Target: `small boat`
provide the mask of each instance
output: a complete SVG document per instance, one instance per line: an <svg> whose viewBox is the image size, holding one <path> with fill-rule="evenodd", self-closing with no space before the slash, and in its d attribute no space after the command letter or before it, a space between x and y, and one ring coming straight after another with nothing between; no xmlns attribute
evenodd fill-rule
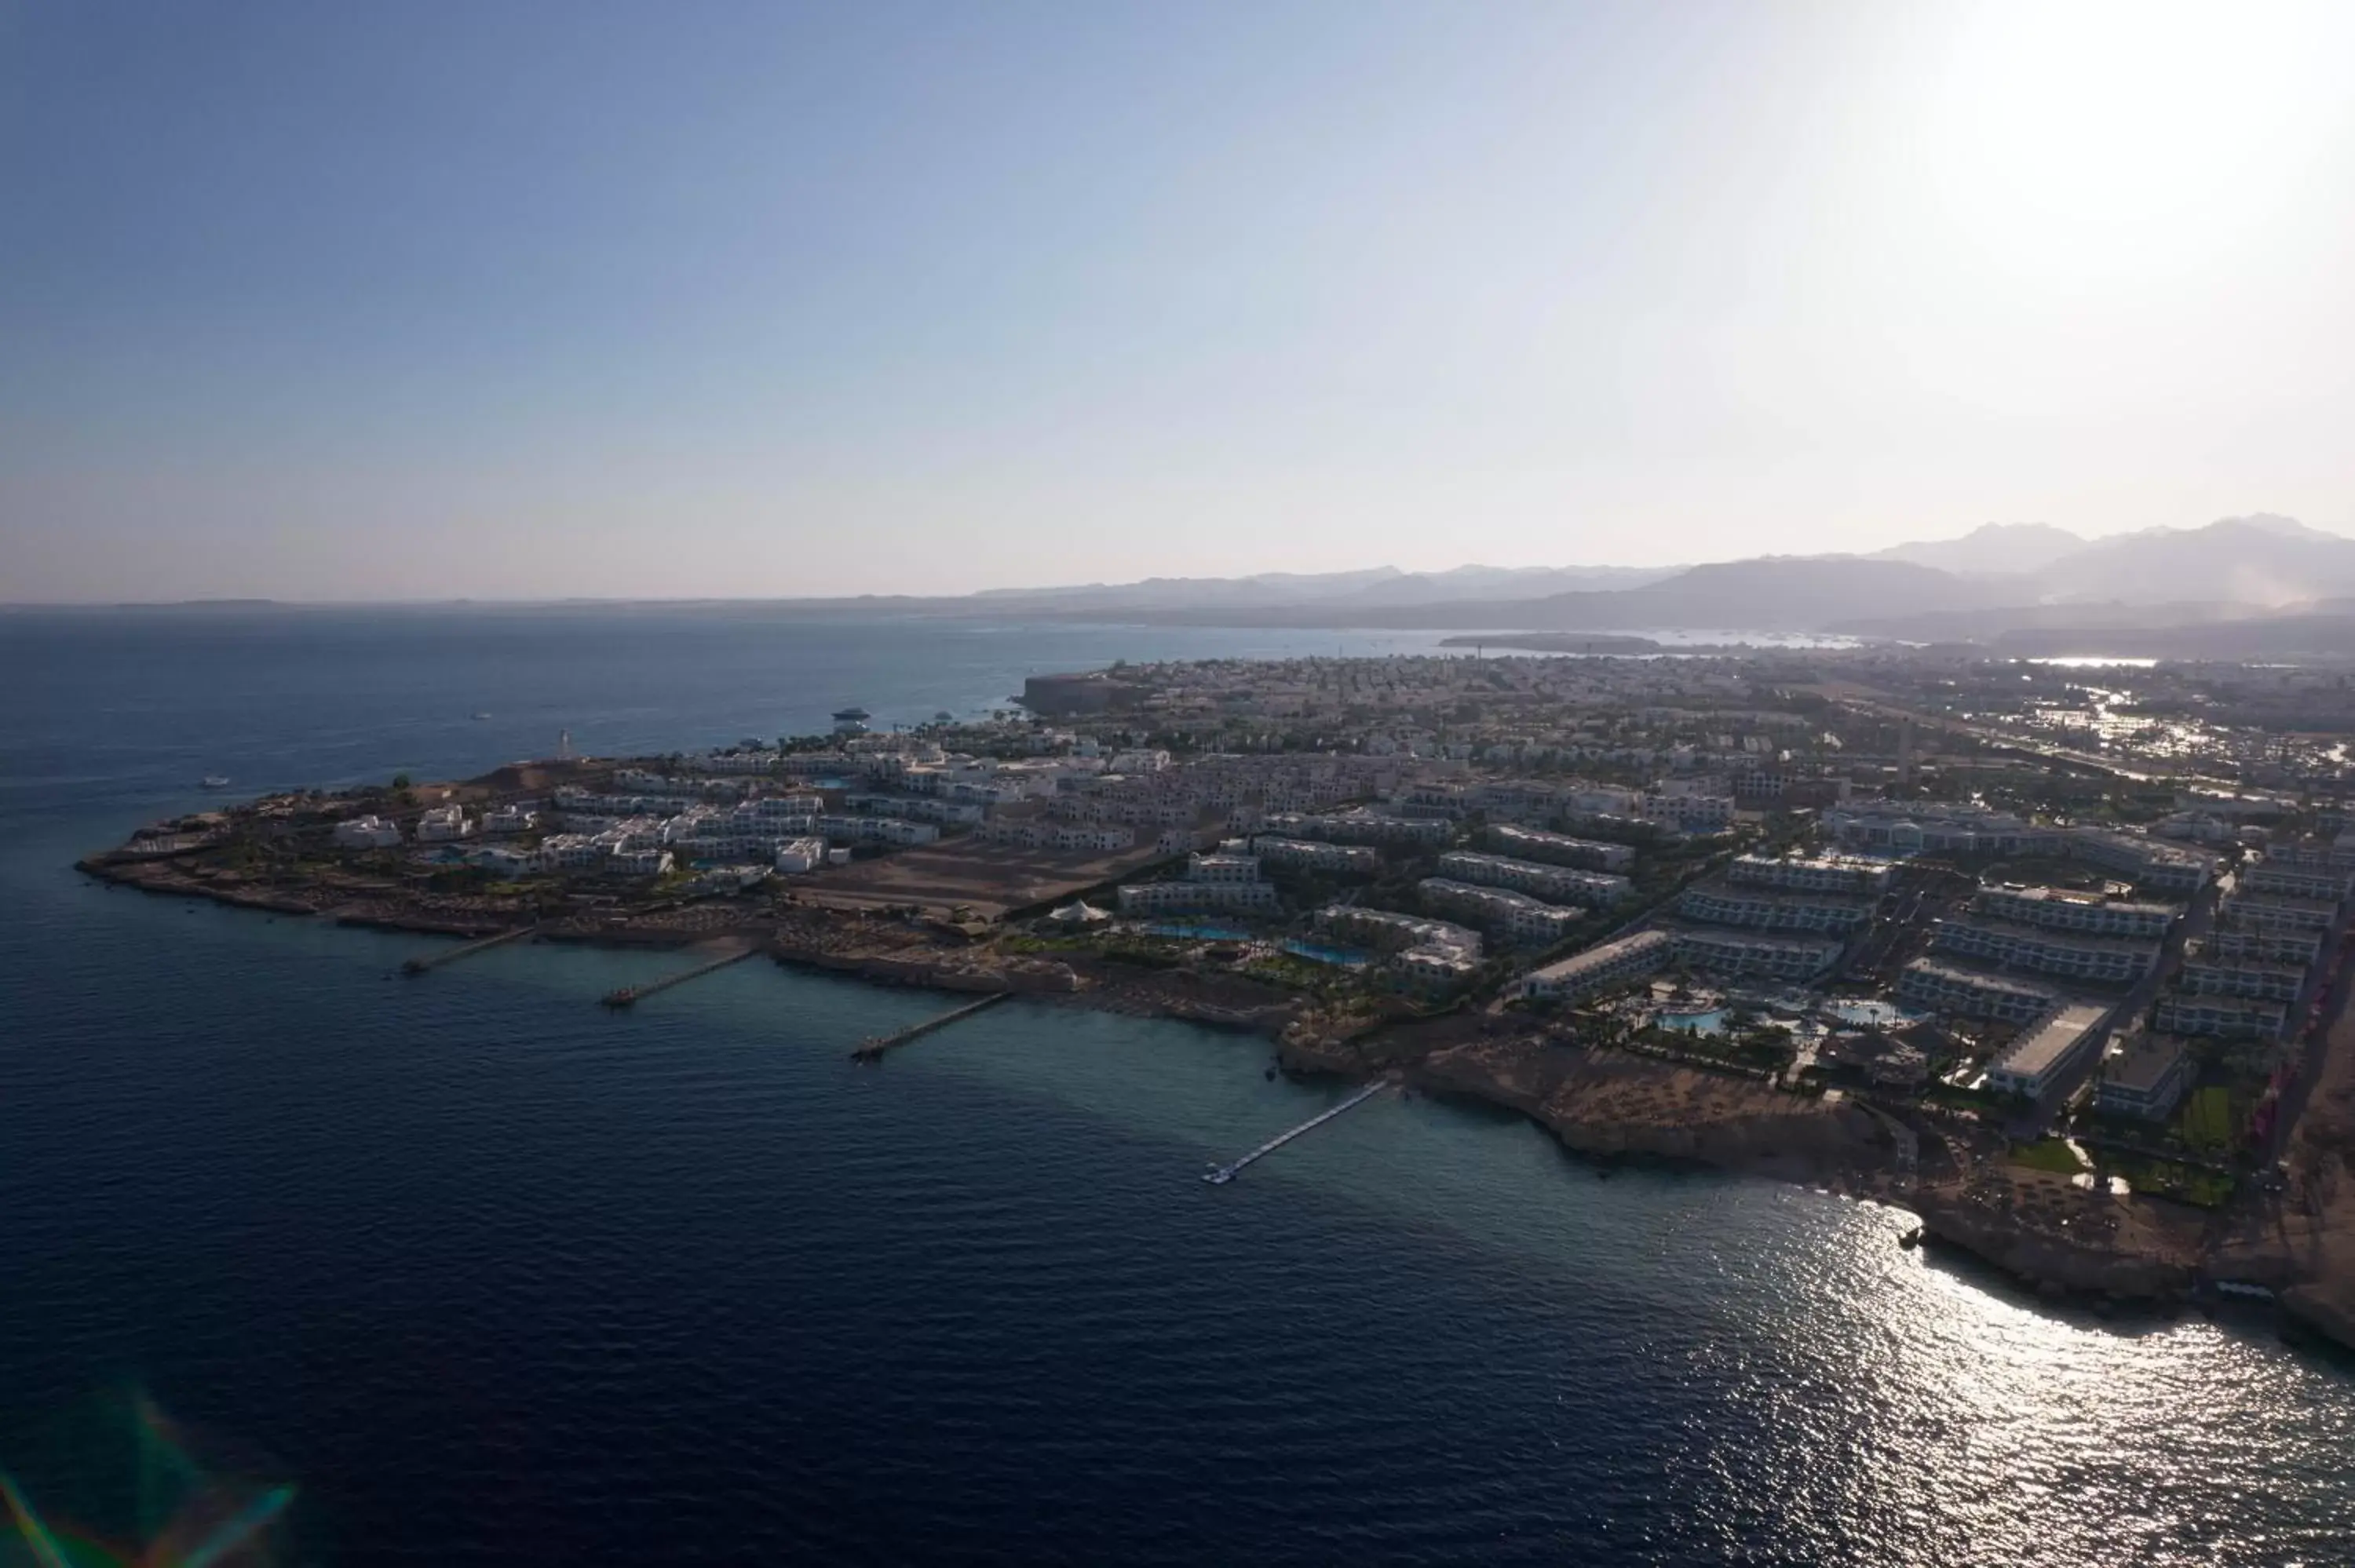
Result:
<svg viewBox="0 0 2355 1568"><path fill-rule="evenodd" d="M469 716L475 721L486 721L491 719L493 715L488 711L475 711Z"/></svg>
<svg viewBox="0 0 2355 1568"><path fill-rule="evenodd" d="M202 787L210 789L226 789L230 783L229 777L215 774L204 776L201 780Z"/></svg>

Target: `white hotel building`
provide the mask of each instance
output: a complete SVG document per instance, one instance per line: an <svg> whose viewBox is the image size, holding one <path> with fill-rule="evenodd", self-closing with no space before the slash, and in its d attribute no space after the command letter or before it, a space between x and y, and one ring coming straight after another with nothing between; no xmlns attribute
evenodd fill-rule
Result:
<svg viewBox="0 0 2355 1568"><path fill-rule="evenodd" d="M1808 981L1826 972L1837 960L1842 947L1838 942L1779 937L1721 928L1699 927L1679 928L1670 935L1675 961L1694 969L1729 976L1764 975L1792 981Z"/></svg>
<svg viewBox="0 0 2355 1568"><path fill-rule="evenodd" d="M1678 898L1678 912L1686 917L1712 924L1747 927L1760 929L1842 933L1853 930L1870 918L1870 905L1856 899L1819 895L1779 893L1703 882L1687 888Z"/></svg>
<svg viewBox="0 0 2355 1568"><path fill-rule="evenodd" d="M1508 888L1549 898L1580 899L1589 904L1609 905L1626 895L1631 885L1627 877L1467 851L1455 851L1440 855L1436 868L1443 878L1481 885Z"/></svg>
<svg viewBox="0 0 2355 1568"><path fill-rule="evenodd" d="M2182 906L2169 904L2105 900L2098 895L2050 887L2005 885L1983 889L1973 900L1974 911L1998 919L2046 929L2082 932L2089 935L2158 940L2165 938L2174 921L2184 913Z"/></svg>
<svg viewBox="0 0 2355 1568"><path fill-rule="evenodd" d="M1542 946L1561 939L1586 916L1582 908L1549 904L1518 892L1438 877L1425 878L1417 885L1424 902L1519 944Z"/></svg>
<svg viewBox="0 0 2355 1568"><path fill-rule="evenodd" d="M1604 987L1654 973L1668 961L1674 943L1666 932L1646 929L1587 949L1523 975L1517 989L1523 999L1570 1001Z"/></svg>
<svg viewBox="0 0 2355 1568"><path fill-rule="evenodd" d="M2060 1001L2057 992L2043 986L1990 974L1923 957L1907 964L1895 991L1903 1005L1925 1011L2024 1023L2047 1012Z"/></svg>
<svg viewBox="0 0 2355 1568"><path fill-rule="evenodd" d="M1380 873L1381 863L1378 852L1369 847L1259 834L1251 840L1252 852L1266 863L1350 875L1374 875Z"/></svg>
<svg viewBox="0 0 2355 1568"><path fill-rule="evenodd" d="M1847 855L1786 856L1775 857L1746 853L1735 858L1727 867L1727 880L1737 885L1806 892L1873 896L1887 890L1895 872L1890 862Z"/></svg>
<svg viewBox="0 0 2355 1568"><path fill-rule="evenodd" d="M1977 959L2059 978L2109 984L2124 984L2148 974L2158 962L2159 944L2055 932L1998 921L1941 919L1934 925L1931 946L1937 953Z"/></svg>

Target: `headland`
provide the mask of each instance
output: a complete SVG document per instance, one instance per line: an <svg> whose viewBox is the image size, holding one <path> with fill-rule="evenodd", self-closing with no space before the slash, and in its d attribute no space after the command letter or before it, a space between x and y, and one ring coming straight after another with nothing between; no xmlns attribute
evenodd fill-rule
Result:
<svg viewBox="0 0 2355 1568"><path fill-rule="evenodd" d="M1266 1034L1286 1072L1398 1081L1524 1114L1583 1157L1695 1163L1828 1188L1911 1209L1926 1241L1969 1252L2039 1288L2143 1304L2261 1292L2322 1333L2355 1344L2355 1055L2343 970L2355 839L2336 805L2251 776L2247 736L2211 715L2202 768L2156 784L2133 751L1944 698L1955 675L1878 650L1790 650L1678 659L1404 658L1128 666L1038 681L1030 713L877 734L851 709L832 732L659 756L519 761L472 779L280 791L155 824L80 863L106 883L288 915L449 936L741 950L880 983L1164 1016Z"/></svg>

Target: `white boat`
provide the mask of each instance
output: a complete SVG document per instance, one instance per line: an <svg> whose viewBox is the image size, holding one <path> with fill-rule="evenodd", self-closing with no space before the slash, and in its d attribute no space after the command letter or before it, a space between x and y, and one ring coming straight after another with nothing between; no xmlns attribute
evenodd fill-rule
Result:
<svg viewBox="0 0 2355 1568"><path fill-rule="evenodd" d="M207 775L201 780L202 788L215 789L227 788L231 781L227 776L218 775Z"/></svg>

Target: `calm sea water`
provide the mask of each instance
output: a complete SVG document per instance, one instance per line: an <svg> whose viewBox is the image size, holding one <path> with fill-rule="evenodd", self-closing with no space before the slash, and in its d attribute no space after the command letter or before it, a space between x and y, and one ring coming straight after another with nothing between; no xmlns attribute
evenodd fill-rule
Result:
<svg viewBox="0 0 2355 1568"><path fill-rule="evenodd" d="M1263 1044L1178 1025L1008 1006L865 1070L843 1055L858 1037L932 1009L926 999L746 964L614 1017L592 999L662 957L511 948L411 982L388 972L430 943L100 890L67 863L156 814L198 804L203 773L268 785L467 772L550 748L559 728L591 751L682 747L805 728L851 700L890 720L990 706L1032 673L1117 658L1426 647L1328 634L868 625L591 612L0 617L0 1463L50 1510L101 1510L129 1485L135 1444L80 1415L109 1391L143 1388L210 1453L296 1482L297 1561L349 1564L1268 1562L1915 1564L2339 1563L2355 1560L2355 1383L2342 1364L2282 1348L2263 1322L2108 1323L2030 1303L1995 1281L1898 1249L1902 1216L1797 1190L1702 1175L1593 1173L1514 1118L1381 1097L1213 1190L1195 1174L1330 1102L1337 1091L1267 1081Z"/></svg>

